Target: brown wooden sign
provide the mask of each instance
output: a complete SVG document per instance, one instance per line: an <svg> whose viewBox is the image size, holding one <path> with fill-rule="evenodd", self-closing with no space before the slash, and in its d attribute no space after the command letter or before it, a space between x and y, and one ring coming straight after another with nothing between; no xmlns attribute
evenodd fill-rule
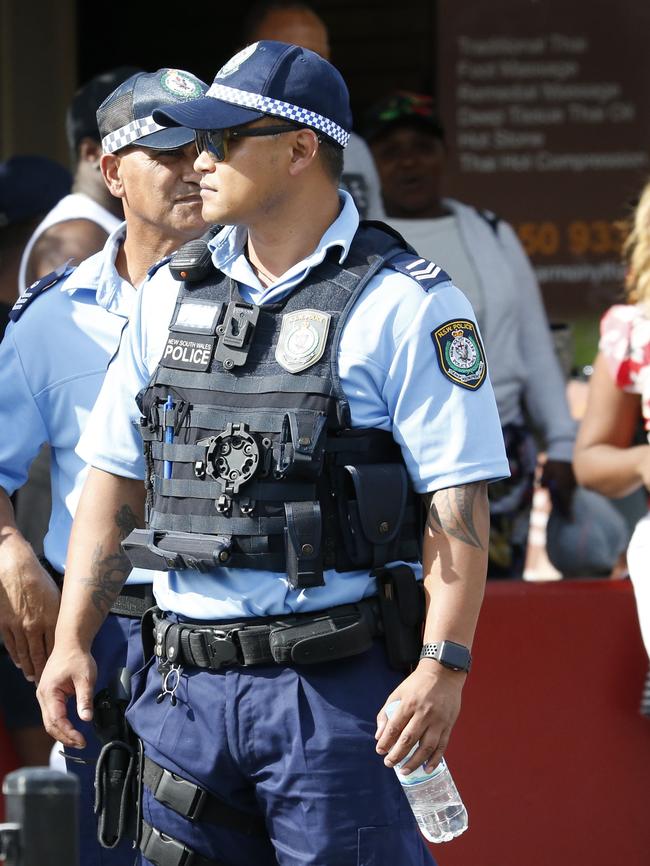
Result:
<svg viewBox="0 0 650 866"><path fill-rule="evenodd" d="M438 26L439 102L449 144L449 167L446 192L466 202L491 209L513 224L532 260L550 312L558 318L601 311L620 293L623 270L620 262L621 220L629 214L630 207L650 172L650 83L647 42L650 31L650 5L634 0L621 0L616 4L579 0L491 0L490 4L440 1Z"/></svg>

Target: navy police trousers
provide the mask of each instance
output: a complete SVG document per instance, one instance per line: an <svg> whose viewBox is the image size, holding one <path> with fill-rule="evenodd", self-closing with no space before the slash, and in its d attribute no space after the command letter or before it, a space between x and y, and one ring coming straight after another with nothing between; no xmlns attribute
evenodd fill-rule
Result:
<svg viewBox="0 0 650 866"><path fill-rule="evenodd" d="M161 691L161 676L152 660L133 679L133 698L126 716L144 744L145 754L158 764L204 788L241 811L264 816L269 837L245 835L231 827L190 821L156 801L148 788L144 789L143 820L206 857L228 866L430 866L434 863L393 770L386 767L375 749L376 714L403 676L388 668L383 643L378 640L369 652L340 661L296 667L280 666L234 667L215 672L193 668L182 671L174 707L168 696L156 703ZM141 854L139 863L150 864Z"/></svg>

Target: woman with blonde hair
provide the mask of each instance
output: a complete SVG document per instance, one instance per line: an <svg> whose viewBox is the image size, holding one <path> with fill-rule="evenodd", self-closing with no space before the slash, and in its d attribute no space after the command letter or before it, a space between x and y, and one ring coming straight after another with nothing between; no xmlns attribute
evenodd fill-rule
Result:
<svg viewBox="0 0 650 866"><path fill-rule="evenodd" d="M641 488L650 489L650 447L648 434L650 430L650 182L648 180L637 203L623 249L624 259L627 267L625 287L626 303L615 304L606 311L601 320L599 348L590 381L587 405L579 429L574 456L574 469L578 483L612 498L621 498ZM650 656L650 512L638 521L627 549L627 565L634 588L642 635L647 651ZM646 435L639 438L640 418Z"/></svg>

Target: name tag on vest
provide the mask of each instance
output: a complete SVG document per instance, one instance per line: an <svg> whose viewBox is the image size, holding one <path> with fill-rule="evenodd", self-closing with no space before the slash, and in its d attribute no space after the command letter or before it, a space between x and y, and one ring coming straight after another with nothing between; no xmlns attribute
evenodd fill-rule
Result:
<svg viewBox="0 0 650 866"><path fill-rule="evenodd" d="M170 334L166 343L161 360L161 365L170 368L197 371L206 371L210 364L215 346L216 338L204 337L193 335L182 336L174 334Z"/></svg>

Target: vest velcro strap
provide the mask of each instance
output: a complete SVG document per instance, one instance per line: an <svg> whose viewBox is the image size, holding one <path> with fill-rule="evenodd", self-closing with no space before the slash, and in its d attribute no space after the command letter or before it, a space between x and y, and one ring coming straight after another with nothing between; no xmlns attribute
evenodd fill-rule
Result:
<svg viewBox="0 0 650 866"><path fill-rule="evenodd" d="M257 411L253 409L245 412L239 412L235 409L224 410L198 404L193 404L186 416L183 423L187 428L201 428L217 430L223 430L230 423L248 423L261 433L281 433L285 413L279 412ZM159 427L165 427L165 411L163 406L159 406L152 409L152 417ZM167 410L167 420L170 424L169 418L169 410Z"/></svg>
<svg viewBox="0 0 650 866"><path fill-rule="evenodd" d="M176 839L164 834L144 821L142 821L142 830L140 844L140 849L146 860L157 866L226 866L222 861L206 858Z"/></svg>
<svg viewBox="0 0 650 866"><path fill-rule="evenodd" d="M227 826L249 836L265 836L267 831L262 814L250 814L234 807L202 787L160 766L145 755L144 761L143 782L151 791L155 799L191 821L207 822L219 826Z"/></svg>
<svg viewBox="0 0 650 866"><path fill-rule="evenodd" d="M199 499L212 499L217 500L223 491L222 487L218 482L205 480L177 479L164 479L157 476L154 480L154 491L162 495L181 498L188 497ZM262 502L276 502L283 496L300 501L314 499L314 485L309 483L302 484L289 482L269 481L262 484L253 481L246 484L245 493L248 498Z"/></svg>
<svg viewBox="0 0 650 866"><path fill-rule="evenodd" d="M152 457L157 460L166 460L174 462L180 462L193 463L201 459L205 456L205 446L187 445L176 443L166 443L158 441L152 443L151 450Z"/></svg>
<svg viewBox="0 0 650 866"><path fill-rule="evenodd" d="M300 394L305 393L332 396L332 385L328 380L309 375L281 375L252 378L222 373L197 373L190 371L159 367L156 376L156 384L161 385L171 385L175 387L205 390L209 389L226 393L253 394L274 394L279 392Z"/></svg>
<svg viewBox="0 0 650 866"><path fill-rule="evenodd" d="M231 535L281 535L284 531L285 517L269 517L251 518L239 517L228 518L222 517L218 514L209 517L196 515L173 514L156 512L152 516L150 525L152 529L169 532L189 532L197 534L214 535L226 534Z"/></svg>

